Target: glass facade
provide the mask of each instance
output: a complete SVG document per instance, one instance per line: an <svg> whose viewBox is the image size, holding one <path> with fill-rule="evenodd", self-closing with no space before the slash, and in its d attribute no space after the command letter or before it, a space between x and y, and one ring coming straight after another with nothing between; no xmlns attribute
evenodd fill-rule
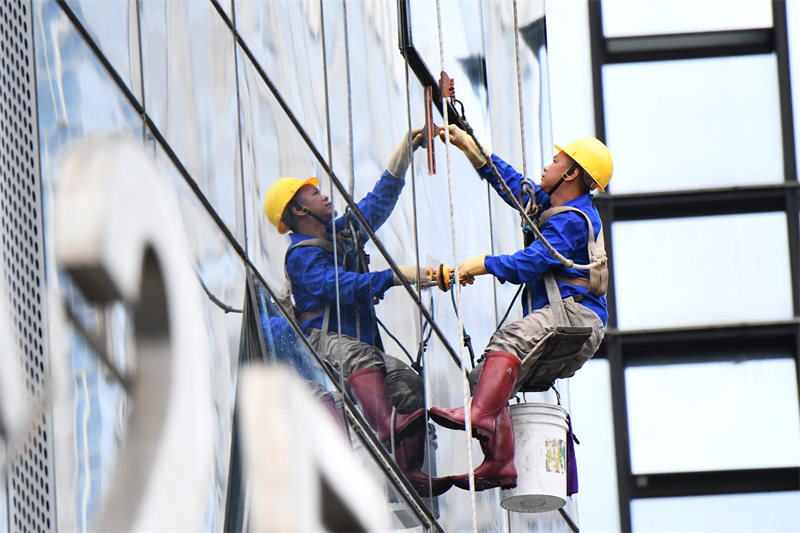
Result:
<svg viewBox="0 0 800 533"><path fill-rule="evenodd" d="M454 263L481 252L509 253L522 246L517 217L489 191L462 153L436 140L413 153L395 204L379 215L370 202L374 185L397 179L384 173L411 130L424 127L431 79L424 73L444 70L455 79L459 108L483 141L523 171L535 174L552 155L543 2L508 4L463 3L441 7L422 2L378 3L205 1L199 2L97 2L36 0L32 2L39 141L48 281L57 298L66 302L65 332L64 365L54 365L58 377L66 376L68 402L56 418L56 492L59 500L57 528L83 531L96 526L136 423L137 403L132 381L139 367L135 309L118 298L110 306L82 293L80 280L55 258L59 232L51 209L62 197L63 162L78 139L134 138L153 159L186 243L180 248L194 271L193 289L203 295L196 335L210 350L195 362L209 377L212 463L201 491L200 525L207 531L243 527L247 485L239 478L236 412L237 380L242 364L262 361L294 368L352 443L353 450L384 490L394 530L465 530L475 523L480 531L567 531L578 515L574 500L560 513L510 515L500 507L499 491L472 493L455 489L433 499L421 485L408 482L401 452L375 436L367 437L371 407L355 397L339 369L350 352L333 350L328 357L305 338L299 319L280 299L287 280L284 263L289 242L264 216L264 195L278 177L317 177L321 193L330 198L337 213L360 225L370 272L388 272L392 264L430 266ZM486 278L458 294L399 287L387 291L371 316L357 320L356 330L372 335L400 374L413 372L420 384L419 407L461 405L461 365L471 368L506 310L509 321L520 317L518 304L509 308L515 289ZM480 445L460 432L442 430L427 422L418 447L424 474L463 473L482 459ZM335 279L331 320L345 319L353 306L346 279ZM444 124L441 101L432 101L434 122ZM569 405L567 382L557 384ZM349 247L334 249L347 260ZM411 30L398 43L402 28ZM412 51L421 61L409 63Z"/></svg>
<svg viewBox="0 0 800 533"><path fill-rule="evenodd" d="M30 6L29 22L1 21L30 31L34 93L27 94L38 137L22 140L36 149L43 213L41 227L48 310L38 334L49 338L51 371L60 401L38 434L51 438L31 472L49 491L19 505L13 468L0 490L0 522L13 531L33 530L40 517L48 530L85 531L97 528L128 453L137 419L136 372L143 367L136 329L146 323L133 300L87 293L80 275L60 262L56 206L68 195L65 163L78 140L131 139L152 159L182 240L174 250L192 269L186 281L200 298L191 337L207 348L190 360L208 393L189 413L208 413L203 442L214 452L193 489L196 529L246 531L251 494L240 441L239 378L247 365L283 365L296 371L380 489L393 531L563 532L583 530L685 530L712 525L731 530L797 528L798 491L686 497L641 497L626 484L649 474L692 474L724 470L791 469L800 466L800 415L797 398L798 229L796 193L767 208L685 213L672 197L676 212L651 218L616 214L631 203L677 193L690 204L697 194L733 188L774 190L797 181L794 147L789 144L785 104L783 51L644 61L608 60L591 75L591 11L601 11L603 38L772 28L777 20L770 1L694 2L675 8L675 2L556 2L534 1L383 1L119 0L5 0L1 4ZM442 71L455 80L455 101L432 100L433 121L440 127L461 113L481 143L535 182L554 154L553 143L592 134L607 140L616 164L609 192L597 194L612 260L609 327L602 353L571 380L557 380L554 391L519 394L519 401L559 402L572 413L582 490L557 511L518 514L502 508L500 490L470 491L454 488L436 497L421 478L467 473L484 459L484 446L464 432L447 430L426 418L415 430L414 454L372 429L380 401L360 397L345 370L354 354L337 333L369 339L385 356L387 392L398 412L464 405L464 372L472 369L498 326L522 317L516 286L485 275L462 289L447 292L394 282L396 265L453 265L481 253L508 254L523 248L519 216L482 181L462 152L435 139L408 155L408 170L389 175L410 134L426 125L426 92L437 92ZM293 241L265 217L265 195L278 178L315 178L342 223L329 253L349 267L324 277L308 262L299 264L326 299L323 311L288 299L287 250ZM790 328L794 347L732 350L727 343L712 363L676 364L674 352L626 345L640 335L755 325ZM358 267L380 276L387 289L373 299L354 274ZM6 32L0 35L4 93L14 69ZM3 129L3 184L17 176L4 170L17 165ZM0 461L13 443L0 409ZM800 17L798 6L787 2L789 26ZM3 338L2 363L18 348ZM313 335L328 322L334 327L326 340ZM0 334L8 328L4 301ZM709 356L701 347L685 359ZM797 50L796 29L786 46ZM602 103L590 104L602 85Z"/></svg>

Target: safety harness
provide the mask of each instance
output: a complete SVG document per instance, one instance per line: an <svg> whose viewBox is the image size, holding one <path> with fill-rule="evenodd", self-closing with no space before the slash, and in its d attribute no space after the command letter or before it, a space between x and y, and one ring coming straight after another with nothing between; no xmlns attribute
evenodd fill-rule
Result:
<svg viewBox="0 0 800 533"><path fill-rule="evenodd" d="M567 316L562 298L558 286L558 282L585 287L594 297L606 294L608 273L602 226L596 241L592 224L587 214L573 206L558 206L544 211L537 222L540 228L553 216L569 211L575 211L584 216L588 226L588 239L587 246L590 262L596 265L589 270L589 279L556 277L551 269L542 275L551 309L555 318L555 329L547 333L522 360L522 364L531 368L525 373L528 377L521 385L520 392L541 392L549 389L556 379L569 377L574 373L566 369L576 369L575 362L581 365L586 361L579 361L578 355L582 346L592 334L592 328L588 326L572 326Z"/></svg>
<svg viewBox="0 0 800 533"><path fill-rule="evenodd" d="M347 265L349 260L355 260L355 267L357 272L366 272L369 262L369 257L364 250L359 233L351 224L348 229L338 232L336 236L338 248L344 252L343 267ZM330 318L333 313L334 304L330 303L322 309L301 312L291 301L291 281L285 268L285 285L281 292L281 298L287 307L291 306L297 321L301 326L305 322L324 314L321 332L321 342L323 343L329 332ZM284 267L287 263L289 253L296 248L304 246L316 246L332 254L334 253L333 241L320 238L312 238L295 243L287 249L284 261ZM356 314L356 338L361 339L361 324L360 315ZM382 349L382 342L377 331L374 331L375 345Z"/></svg>

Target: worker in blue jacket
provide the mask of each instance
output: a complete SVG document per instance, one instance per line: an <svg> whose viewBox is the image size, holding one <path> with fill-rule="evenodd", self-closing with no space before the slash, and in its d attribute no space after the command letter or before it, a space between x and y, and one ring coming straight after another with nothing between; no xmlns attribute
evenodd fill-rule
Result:
<svg viewBox="0 0 800 533"><path fill-rule="evenodd" d="M607 315L604 283L598 283L595 279L607 279L605 262L593 272L565 267L538 238L524 248L509 255L480 255L469 258L457 267L461 283L472 283L476 275L491 274L501 281L528 285L523 304L523 318L505 326L493 334L484 351L484 360L469 374L473 392L471 411L472 434L481 441L486 460L475 470L476 491L496 487L510 488L516 485L516 470L514 466L514 435L507 402L525 381L530 365L521 368L521 362L556 325L556 319L549 303L543 277L550 270L554 275L571 326L590 326L592 334L570 361L561 378L570 376L595 353L603 338ZM602 250L601 219L593 204L591 191L596 188L603 190L611 178L613 163L607 147L596 138L588 137L571 142L564 148L555 145L557 152L551 163L544 167L539 185L534 184L535 202L543 207L538 228L542 235L561 255L579 265L589 264L590 235L597 236ZM487 180L508 204L513 205L472 137L452 124L448 130L450 142L465 153L483 179ZM429 410L431 418L443 426L454 429L465 429L464 408L446 409L434 407ZM519 199L524 179L513 167L495 155L491 155L492 161L514 196ZM453 484L468 490L468 475L453 476ZM520 204L526 205L530 192L523 192Z"/></svg>
<svg viewBox="0 0 800 533"><path fill-rule="evenodd" d="M368 273L363 256L363 246L368 237L352 212L335 219L332 203L318 188L318 179L279 178L266 193L264 207L268 219L282 233L290 232L291 244L286 254L285 266L294 302L296 316L311 345L343 378L381 442L388 444L394 436L395 459L419 494L440 494L451 487L450 478L430 478L420 470L423 460L426 429L422 378L415 371L398 359L385 354L376 344L374 301L381 299L389 288L401 284L399 277L390 269ZM356 204L373 231L381 226L391 213L404 186L404 178L414 150L422 144L421 130L410 133L396 150L372 191ZM417 266L399 266L400 273L412 284L420 277ZM332 241L334 233L337 237L335 255Z"/></svg>

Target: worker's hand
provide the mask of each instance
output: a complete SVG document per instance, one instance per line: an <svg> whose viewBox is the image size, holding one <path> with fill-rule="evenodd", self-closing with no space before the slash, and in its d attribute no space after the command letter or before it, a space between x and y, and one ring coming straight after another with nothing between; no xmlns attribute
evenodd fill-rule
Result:
<svg viewBox="0 0 800 533"><path fill-rule="evenodd" d="M398 265L398 269L401 275L407 280L409 284L415 285L419 281L425 287L430 285L431 283L428 273L431 269L422 268L411 265ZM401 285L402 283L396 272L394 275L394 286Z"/></svg>
<svg viewBox="0 0 800 533"><path fill-rule="evenodd" d="M454 124L448 126L449 139L451 143L465 153L468 158L475 168L479 168L484 165L486 161L475 141L471 136ZM440 139L444 142L446 140L444 128L441 128L439 132Z"/></svg>
<svg viewBox="0 0 800 533"><path fill-rule="evenodd" d="M414 151L425 142L422 128L414 130L406 135L404 139L398 146L388 163L386 168L390 174L398 178L404 177L411 160Z"/></svg>
<svg viewBox="0 0 800 533"><path fill-rule="evenodd" d="M475 276L487 274L487 270L484 263L486 255L485 253L480 255L469 258L465 260L460 264L458 266L459 275L464 278L471 278L473 281ZM472 281L468 281L470 284Z"/></svg>

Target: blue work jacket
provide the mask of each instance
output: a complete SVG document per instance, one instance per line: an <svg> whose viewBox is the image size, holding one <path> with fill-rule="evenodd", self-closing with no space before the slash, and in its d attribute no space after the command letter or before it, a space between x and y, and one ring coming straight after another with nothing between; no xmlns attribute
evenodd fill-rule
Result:
<svg viewBox="0 0 800 533"><path fill-rule="evenodd" d="M334 254L316 246L298 246L287 253L286 268L291 284L296 307L302 312L323 311L333 302L334 311L329 320L329 332L338 331L338 319L336 313L337 290L336 273L338 272L339 301L341 306L341 332L369 344L375 344L373 298L382 298L386 290L393 285L393 273L391 269L376 272L360 273L343 269L345 251L340 246L337 250L338 264L334 262ZM372 229L376 229L384 223L393 209L404 186L404 180L395 177L385 170L372 190L357 205ZM306 333L312 328L322 328L324 313L303 322L301 326ZM313 237L297 233L290 233L291 245ZM351 222L366 242L368 236L361 229L358 219L351 214ZM345 215L334 220L337 232L345 230Z"/></svg>
<svg viewBox="0 0 800 533"><path fill-rule="evenodd" d="M588 270L570 269L563 266L537 238L528 247L509 255L486 255L485 262L486 270L503 282L507 281L516 284L527 284L527 294L523 301L523 315L543 307L549 303L542 274L552 269L557 277L588 279ZM539 229L547 241L562 255L578 264L589 264L587 245L589 235L586 219L578 213L567 211L551 217ZM605 325L608 317L606 298L593 296L583 287L557 282L562 298L579 295L583 296L580 303L595 312ZM492 161L514 195L519 198L523 176L510 165L493 154ZM564 204L574 207L587 214L592 223L596 239L602 226L599 214L592 202L592 194L585 194ZM488 182L509 205L513 206L489 166L485 165L478 170L479 175ZM545 210L551 207L549 197L538 184L534 184L536 201ZM524 194L522 204L526 203L528 196Z"/></svg>

